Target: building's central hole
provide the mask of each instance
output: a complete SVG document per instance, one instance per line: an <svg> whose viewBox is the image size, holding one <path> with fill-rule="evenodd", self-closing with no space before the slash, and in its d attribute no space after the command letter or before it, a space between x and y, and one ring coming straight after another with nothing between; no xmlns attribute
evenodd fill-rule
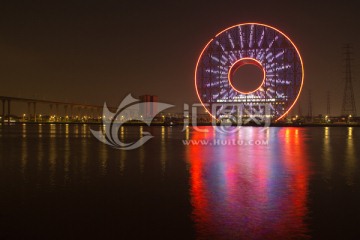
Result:
<svg viewBox="0 0 360 240"><path fill-rule="evenodd" d="M233 87L239 91L243 93L248 93L252 92L256 90L260 87L262 83L264 78L264 74L263 70L259 67L253 64L246 64L239 67L232 73L231 78L230 80Z"/></svg>

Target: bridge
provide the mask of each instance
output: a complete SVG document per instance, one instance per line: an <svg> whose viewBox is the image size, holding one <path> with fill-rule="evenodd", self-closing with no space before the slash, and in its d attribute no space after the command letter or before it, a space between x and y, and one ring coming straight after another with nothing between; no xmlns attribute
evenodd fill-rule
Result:
<svg viewBox="0 0 360 240"><path fill-rule="evenodd" d="M63 106L66 115L73 116L74 110L84 110L88 112L92 115L100 113L101 116L103 107L102 105L95 105L78 103L46 100L26 98L14 97L4 96L0 96L0 100L2 104L2 108L1 121L2 123L6 122L10 123L11 115L11 104L15 102L20 102L24 103L28 105L28 116L33 119L34 123L38 121L37 116L37 106L40 104L48 105L51 113L55 110L55 116L59 116L59 108ZM112 111L116 111L116 107L108 107L108 109Z"/></svg>

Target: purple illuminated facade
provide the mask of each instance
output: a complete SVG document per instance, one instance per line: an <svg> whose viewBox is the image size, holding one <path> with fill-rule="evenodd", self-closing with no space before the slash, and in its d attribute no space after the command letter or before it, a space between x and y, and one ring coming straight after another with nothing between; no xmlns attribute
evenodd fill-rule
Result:
<svg viewBox="0 0 360 240"><path fill-rule="evenodd" d="M274 28L263 24L253 23L246 23L233 26L217 34L204 48L198 60L195 73L195 85L198 96L200 100L208 112L215 118L220 119L225 112L228 115L237 116L255 115L261 117L269 117L273 120L278 120L285 116L294 105L299 96L302 88L304 75L303 70L303 63L299 52L295 45L285 34ZM234 88L229 80L231 77L230 70L237 64L253 64L259 66L264 70L264 79L262 83L258 88L251 92L244 93Z"/></svg>

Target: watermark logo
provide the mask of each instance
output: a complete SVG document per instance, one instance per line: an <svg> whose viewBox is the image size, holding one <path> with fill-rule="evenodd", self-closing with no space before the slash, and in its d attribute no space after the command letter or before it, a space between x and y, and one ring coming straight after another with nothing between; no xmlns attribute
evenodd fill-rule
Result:
<svg viewBox="0 0 360 240"><path fill-rule="evenodd" d="M181 117L177 116L183 123L183 131L186 131L190 125L193 131L201 132L205 133L210 131L210 128L197 127L204 124L212 126L214 131L221 135L234 136L234 133L238 132L243 125L248 125L262 127L261 132L269 127L271 119L270 110L271 105L258 103L254 106L242 103L213 103L210 108L211 114L198 113L198 108L203 108L203 104L195 104L191 105L191 112L189 104L184 104L184 111ZM148 132L140 130L140 138L133 142L124 142L119 137L119 131L125 122L137 123L142 122L149 126L157 115L161 112L173 106L169 104L157 102L145 101L146 99L142 102L134 98L130 94L123 99L117 109L109 109L104 102L102 121L103 127L100 131L91 130L92 134L100 141L114 148L124 150L130 150L138 148L154 137ZM259 145L257 141L248 141L240 140L235 142L227 140L218 142L215 138L214 142L209 143L183 142L184 145L209 145L213 146L220 145ZM164 115L159 120L165 121ZM216 117L212 119L211 115Z"/></svg>
<svg viewBox="0 0 360 240"><path fill-rule="evenodd" d="M241 103L215 103L211 105L211 114L208 112L207 114L209 119L208 120L214 128L216 132L224 134L232 134L238 132L242 126L249 126L247 125L262 127L262 130L266 130L270 126L271 122L271 105L265 103L254 106ZM198 108L202 109L205 106L201 104L193 104L191 107L191 115L190 112L190 108L188 104L184 104L184 116L189 116L184 122L184 131L191 124L195 131L202 132L208 132L210 129L204 129L196 127L202 123L199 120L201 114L198 114ZM205 104L206 107L209 107L209 104Z"/></svg>
<svg viewBox="0 0 360 240"><path fill-rule="evenodd" d="M129 93L120 104L114 113L110 111L104 102L102 121L103 126L103 130L96 131L91 129L92 134L100 141L114 148L124 150L130 150L138 148L144 144L153 137L149 132L142 132L142 136L135 142L128 143L122 142L119 138L119 129L126 121L130 120L134 121L143 122L149 126L156 115L162 111L171 107L174 105L156 102L139 102L139 100L134 98Z"/></svg>
<svg viewBox="0 0 360 240"><path fill-rule="evenodd" d="M198 140L191 139L189 140L182 140L183 144L187 146L191 145L198 146L198 145L203 146L241 146L268 145L268 140L266 139L249 140L233 139L214 139L210 140L206 139L202 139Z"/></svg>

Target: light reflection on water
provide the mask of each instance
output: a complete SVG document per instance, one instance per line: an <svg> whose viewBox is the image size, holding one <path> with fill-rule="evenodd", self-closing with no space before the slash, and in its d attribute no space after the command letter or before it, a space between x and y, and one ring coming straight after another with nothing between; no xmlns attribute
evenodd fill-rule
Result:
<svg viewBox="0 0 360 240"><path fill-rule="evenodd" d="M38 133L39 133L38 137L41 138L42 136L43 129L43 125L42 124L38 124Z"/></svg>
<svg viewBox="0 0 360 240"><path fill-rule="evenodd" d="M349 185L353 185L354 183L354 178L356 167L356 159L353 136L353 129L352 127L348 127L347 145L346 146L345 157L346 167L345 165L347 180L347 184Z"/></svg>
<svg viewBox="0 0 360 240"><path fill-rule="evenodd" d="M50 185L54 185L55 183L55 176L56 166L58 165L57 160L57 154L56 147L57 149L56 141L57 140L52 137L50 137L49 142L49 150L48 155L49 153L48 160L48 167L47 167L49 171L49 181ZM52 136L51 132L51 128L50 131L50 136Z"/></svg>
<svg viewBox="0 0 360 240"><path fill-rule="evenodd" d="M188 157L191 165L190 169L191 183L191 193L193 208L193 216L200 239L279 239L283 237L295 238L306 237L308 232L304 219L307 213L307 203L309 168L306 153L306 147L303 141L306 137L303 129L290 128L271 131L268 145L240 146L190 146ZM263 138L268 132L258 128L246 128L240 130L239 136L246 135L252 137ZM212 130L209 134L202 134L194 131L190 139L212 139L215 134ZM217 138L229 137L217 133Z"/></svg>
<svg viewBox="0 0 360 240"><path fill-rule="evenodd" d="M167 153L166 150L166 144L165 137L166 139L165 130L165 126L162 126L161 129L161 148L160 152L161 166L161 171L163 175L165 174L166 166Z"/></svg>
<svg viewBox="0 0 360 240"><path fill-rule="evenodd" d="M327 182L331 177L332 169L333 168L332 161L333 161L331 148L330 141L330 129L329 127L325 127L324 129L323 146L323 159L324 177Z"/></svg>
<svg viewBox="0 0 360 240"><path fill-rule="evenodd" d="M71 152L70 145L70 140L68 134L69 136L69 126L70 125L66 124L65 129L65 140L63 153L64 157L64 178L63 183L64 185L68 183L70 179L70 174L69 176L70 170L70 156Z"/></svg>
<svg viewBox="0 0 360 240"><path fill-rule="evenodd" d="M9 211L14 213L13 219L20 219L26 216L33 216L29 209L35 208L38 212L49 200L39 193L50 191L57 197L52 200L67 203L62 216L61 209L56 213L76 226L84 221L87 216L75 215L73 220L66 217L66 212L77 212L77 208L85 208L84 212L90 210L81 205L73 206L73 193L83 189L83 201L99 209L91 220L98 225L103 212L115 212L110 218L112 223L119 223L123 226L136 229L139 224L150 232L158 226L165 226L170 229L175 225L180 229L168 231L178 233L186 239L196 238L201 239L306 239L310 237L326 235L321 228L314 228L314 223L319 225L330 217L323 212L328 212L328 205L334 209L354 205L360 195L360 171L356 148L359 147L359 128L254 128L246 127L228 134L215 131L212 127L199 127L199 132L188 126L183 132L180 127L120 127L119 138L127 142L136 141L143 132L149 132L155 137L140 148L130 151L115 150L92 137L89 129L99 130L102 126L77 125L69 124L61 125L49 124L25 125L0 128L1 137L0 168L0 193ZM214 145L184 145L182 140L206 140ZM27 230L27 220L19 228L30 232L41 228L36 223L40 218ZM140 215L141 223L128 223L127 211L129 216ZM10 203L19 201L27 207L22 215L16 210L20 205ZM346 203L338 202L345 192L354 198L346 198ZM241 140L241 145L227 145L230 140ZM351 226L351 222L342 219L340 225ZM47 217L51 217L54 209L50 208ZM4 210L0 207L0 222ZM156 221L147 216L159 216ZM51 221L41 223L51 227ZM259 140L259 144L254 144L254 140ZM30 201L36 201L39 205L35 205ZM60 226L62 222L54 220ZM357 210L351 207L350 212Z"/></svg>
<svg viewBox="0 0 360 240"><path fill-rule="evenodd" d="M24 174L24 170L25 171L28 158L28 152L27 145L28 145L26 140L22 138L21 145L21 160L20 169L22 174ZM26 137L26 133L25 135L24 132L24 126L23 129L23 138L24 138L24 134Z"/></svg>
<svg viewBox="0 0 360 240"><path fill-rule="evenodd" d="M98 158L100 162L100 166L99 164L101 175L106 175L108 162L108 146L107 146L104 144L100 144L99 147L98 154L99 154Z"/></svg>

